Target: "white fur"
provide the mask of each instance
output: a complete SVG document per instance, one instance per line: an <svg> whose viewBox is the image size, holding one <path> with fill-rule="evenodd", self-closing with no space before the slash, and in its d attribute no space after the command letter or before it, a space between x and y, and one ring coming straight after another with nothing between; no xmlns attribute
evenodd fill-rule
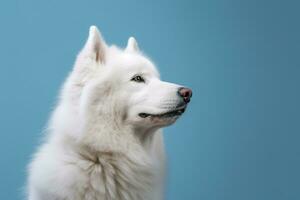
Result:
<svg viewBox="0 0 300 200"><path fill-rule="evenodd" d="M163 139L160 128L172 124L179 116L164 119L154 118L141 118L138 114L143 112L157 114L166 112L175 108L179 100L177 91L180 86L159 80L159 74L152 62L140 53L136 40L131 37L125 50L120 49L114 46L107 46L96 27L92 26L90 30L89 37L83 49L78 56L74 68L63 86L58 104L50 120L45 141L38 150L29 166L28 195L29 200L152 200L158 200L163 199L164 172L165 162ZM130 80L136 74L142 75L145 79L145 83L138 83Z"/></svg>

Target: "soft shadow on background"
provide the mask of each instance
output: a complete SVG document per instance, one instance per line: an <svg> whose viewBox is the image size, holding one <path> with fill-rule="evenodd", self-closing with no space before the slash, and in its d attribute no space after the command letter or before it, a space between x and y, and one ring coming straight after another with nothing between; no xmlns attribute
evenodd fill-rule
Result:
<svg viewBox="0 0 300 200"><path fill-rule="evenodd" d="M26 177L25 168L37 144L55 101L60 86L71 68L77 53L83 45L88 33L89 26L93 24L98 26L108 43L124 46L129 36L135 36L139 42L140 48L153 59L159 68L163 79L189 86L195 91L188 112L173 126L165 129L165 139L169 162L169 170L167 192L167 200L199 199L210 200L300 200L300 97L299 93L300 79L300 38L299 13L300 5L294 1L276 1L259 0L237 1L231 0L179 1L82 1L10 0L0 2L0 135L0 153L0 200L20 200Z"/></svg>

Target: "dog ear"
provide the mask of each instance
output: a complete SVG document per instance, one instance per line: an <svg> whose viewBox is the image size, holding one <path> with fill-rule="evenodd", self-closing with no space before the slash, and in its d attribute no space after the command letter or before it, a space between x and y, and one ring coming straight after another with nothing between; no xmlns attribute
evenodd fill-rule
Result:
<svg viewBox="0 0 300 200"><path fill-rule="evenodd" d="M125 50L131 52L138 52L139 50L138 44L134 37L130 37L128 40L127 46Z"/></svg>
<svg viewBox="0 0 300 200"><path fill-rule="evenodd" d="M105 59L107 46L99 31L96 26L91 26L89 30L89 35L84 47L80 53L81 56L88 57L97 62L105 63Z"/></svg>

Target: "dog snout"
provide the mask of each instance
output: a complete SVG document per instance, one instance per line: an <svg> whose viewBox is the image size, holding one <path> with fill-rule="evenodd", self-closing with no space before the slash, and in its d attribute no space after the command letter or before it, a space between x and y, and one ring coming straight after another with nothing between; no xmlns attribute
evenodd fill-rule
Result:
<svg viewBox="0 0 300 200"><path fill-rule="evenodd" d="M190 100L192 96L192 90L188 88L182 87L178 89L178 93L180 97L181 96L183 99L185 103L191 102L190 101Z"/></svg>

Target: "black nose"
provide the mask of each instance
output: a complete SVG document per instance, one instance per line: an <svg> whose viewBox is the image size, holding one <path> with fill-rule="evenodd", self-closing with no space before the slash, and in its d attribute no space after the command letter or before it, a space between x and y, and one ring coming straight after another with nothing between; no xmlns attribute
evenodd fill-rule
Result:
<svg viewBox="0 0 300 200"><path fill-rule="evenodd" d="M183 97L184 102L188 103L189 101L190 103L190 99L192 96L192 91L191 89L182 87L183 88L179 88L178 93L181 97Z"/></svg>

